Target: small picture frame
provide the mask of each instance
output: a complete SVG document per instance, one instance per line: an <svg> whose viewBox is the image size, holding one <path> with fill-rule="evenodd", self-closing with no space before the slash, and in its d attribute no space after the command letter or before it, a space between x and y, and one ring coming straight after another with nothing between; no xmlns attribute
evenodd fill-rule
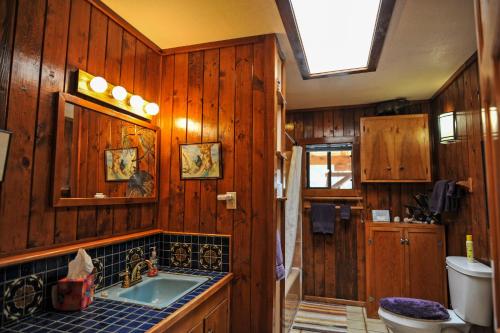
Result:
<svg viewBox="0 0 500 333"><path fill-rule="evenodd" d="M388 210L372 210L372 221L375 222L383 222L387 223L391 222L390 215L390 211Z"/></svg>
<svg viewBox="0 0 500 333"><path fill-rule="evenodd" d="M105 164L105 174L107 182L114 182L127 181L137 172L138 168L138 147L131 147L133 148L128 148L108 149L104 151L105 156L104 160Z"/></svg>
<svg viewBox="0 0 500 333"><path fill-rule="evenodd" d="M213 179L218 179L222 178L222 147L221 142L205 142L207 143L184 144L180 144L179 150L180 158L180 176L181 180L192 180L196 179L200 180Z"/></svg>
<svg viewBox="0 0 500 333"><path fill-rule="evenodd" d="M9 154L9 150L12 132L5 130L0 130L0 182L3 182L5 176L8 154Z"/></svg>

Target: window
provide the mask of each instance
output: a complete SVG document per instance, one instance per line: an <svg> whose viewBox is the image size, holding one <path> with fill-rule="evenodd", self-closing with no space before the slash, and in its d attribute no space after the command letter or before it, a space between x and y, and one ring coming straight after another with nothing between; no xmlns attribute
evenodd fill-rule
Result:
<svg viewBox="0 0 500 333"><path fill-rule="evenodd" d="M387 31L394 6L396 0L276 0L287 34L302 75L304 79L328 76L339 74L375 71Z"/></svg>
<svg viewBox="0 0 500 333"><path fill-rule="evenodd" d="M306 146L307 187L308 188L343 189L353 189L352 156L352 144L315 144Z"/></svg>

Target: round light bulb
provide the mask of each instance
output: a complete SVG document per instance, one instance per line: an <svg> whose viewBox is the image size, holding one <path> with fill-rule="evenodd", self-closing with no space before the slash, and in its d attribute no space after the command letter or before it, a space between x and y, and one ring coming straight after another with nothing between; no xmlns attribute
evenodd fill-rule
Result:
<svg viewBox="0 0 500 333"><path fill-rule="evenodd" d="M98 76L96 77L94 77L90 82L90 87L93 91L98 93L102 93L106 91L108 87L107 81L103 78Z"/></svg>
<svg viewBox="0 0 500 333"><path fill-rule="evenodd" d="M125 100L127 96L127 92L125 88L121 86L115 86L112 90L112 95L116 100L121 101Z"/></svg>
<svg viewBox="0 0 500 333"><path fill-rule="evenodd" d="M144 101L142 97L138 95L134 95L130 98L129 102L132 107L136 109L139 109L143 107Z"/></svg>
<svg viewBox="0 0 500 333"><path fill-rule="evenodd" d="M159 113L159 108L158 104L154 103L149 103L145 106L145 110L148 114L153 116Z"/></svg>

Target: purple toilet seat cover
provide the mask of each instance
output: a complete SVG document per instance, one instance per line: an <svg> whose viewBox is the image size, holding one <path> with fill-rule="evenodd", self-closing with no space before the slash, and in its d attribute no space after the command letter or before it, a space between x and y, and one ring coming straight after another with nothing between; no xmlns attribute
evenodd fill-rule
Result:
<svg viewBox="0 0 500 333"><path fill-rule="evenodd" d="M388 297L380 300L380 306L384 309L393 313L411 318L429 320L447 320L451 318L446 308L439 303L433 301L418 299L398 297Z"/></svg>

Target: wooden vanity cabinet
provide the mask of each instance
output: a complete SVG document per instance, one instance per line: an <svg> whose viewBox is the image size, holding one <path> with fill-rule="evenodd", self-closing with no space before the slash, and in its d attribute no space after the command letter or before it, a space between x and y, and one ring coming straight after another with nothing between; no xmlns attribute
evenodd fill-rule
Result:
<svg viewBox="0 0 500 333"><path fill-rule="evenodd" d="M445 242L443 226L431 225L384 223L366 223L366 263L367 293L367 316L376 318L380 299L386 297L405 297L418 298L436 301L446 306L447 298L445 258Z"/></svg>
<svg viewBox="0 0 500 333"><path fill-rule="evenodd" d="M360 119L361 133L360 149L361 153L361 182L431 182L430 144L427 114L412 114L410 115L364 117Z"/></svg>
<svg viewBox="0 0 500 333"><path fill-rule="evenodd" d="M228 300L224 300L224 301L215 307L203 320L199 322L190 330L187 332L194 333L229 333L229 307Z"/></svg>
<svg viewBox="0 0 500 333"><path fill-rule="evenodd" d="M187 333L229 333L230 321L230 286L228 280L225 285L218 290L208 295L202 294L193 300L191 306L189 303L151 329L148 333Z"/></svg>

